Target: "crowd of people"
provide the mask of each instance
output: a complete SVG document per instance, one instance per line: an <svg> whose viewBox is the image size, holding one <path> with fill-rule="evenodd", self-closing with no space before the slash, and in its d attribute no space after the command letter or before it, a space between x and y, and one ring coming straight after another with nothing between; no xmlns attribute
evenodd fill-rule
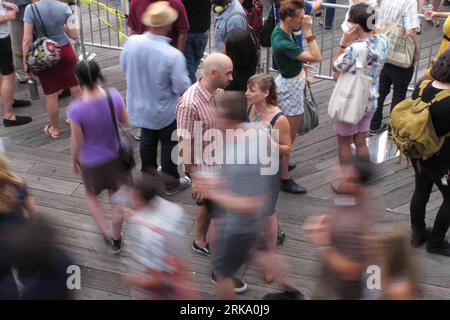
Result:
<svg viewBox="0 0 450 320"><path fill-rule="evenodd" d="M126 242L133 259L125 279L138 299L194 299L199 297L187 272L187 263L181 253L187 214L183 208L169 200L171 196L190 188L195 209L196 227L191 250L211 259L211 282L216 285L219 298L231 299L248 289L248 285L235 274L246 263L252 261L262 267L264 282L278 282L284 291L265 295L264 299L306 299L292 277L287 258L277 254L277 244L282 244L287 235L279 227L276 209L280 191L298 195L307 194L307 189L291 178L290 173L298 165L290 158L305 112L305 89L310 65L322 61L323 57L313 30L313 15L319 16L324 10L324 30L333 28L334 8L323 9L323 1L283 0L172 0L162 1L146 0L116 1L116 7L126 8L127 24L132 33L120 54L120 66L126 81L126 100L115 88L104 88L102 71L94 60L78 62L70 39L77 40L79 35L70 3L56 0L0 0L0 84L5 127L24 125L32 121L31 117L15 115L14 109L31 105L30 101L14 100L14 81L26 82L32 77L38 78L44 94L49 123L42 130L51 139L61 138L58 101L63 90L70 90L72 101L68 108L66 122L70 125L72 169L83 179L88 209L101 235L114 254L119 254ZM423 11L424 1L409 0L351 1L342 27L343 35L332 59L332 67L337 85L349 76L363 74L367 88L359 83L364 99L358 102L363 113L355 122L334 118L340 167L331 186L336 195L333 206L328 213L308 219L302 227L308 241L321 248L322 269L310 299L366 299L375 298L365 288L368 265L379 265L384 273L382 289L375 297L381 299L414 299L418 297L417 272L409 248L424 245L429 253L450 256L446 234L450 226L449 156L450 112L445 109L450 97L449 18L444 22L444 37L436 59L417 84L411 99L425 102L436 136L444 141L436 153L426 159L414 161L415 187L411 202L411 238L403 229L389 226L379 232L378 215L369 184L373 171L365 138L387 131L396 136L395 123L383 122L383 107L393 85L391 112L405 99L419 56L418 34L422 31L418 13ZM24 181L9 170L5 157L0 158L0 299L69 298L63 275L55 269L71 264L71 259L52 242L53 232L48 222L40 218ZM49 38L58 49L58 61L47 68L32 72L29 56L35 40L43 37ZM270 38L275 75L260 73L260 45L255 39L263 27L263 15L271 15L275 22ZM434 184L444 196L432 229L425 225L426 207ZM138 128L140 179L132 179L133 155L129 151L130 140L123 129L131 126ZM395 27L407 35L407 48L399 52L391 33ZM433 1L433 9L423 13L436 25L439 17L449 17L447 12L438 12L439 1ZM107 190L111 204L111 228L98 197ZM209 28L213 28L212 53L205 56ZM38 296L45 280L52 284ZM131 225L127 234L122 230L126 220ZM408 58L400 63L397 55L404 55ZM356 146L356 155L352 154L351 143ZM44 233L47 241L37 241ZM35 251L46 253L38 258ZM211 14L216 17L211 27Z"/></svg>

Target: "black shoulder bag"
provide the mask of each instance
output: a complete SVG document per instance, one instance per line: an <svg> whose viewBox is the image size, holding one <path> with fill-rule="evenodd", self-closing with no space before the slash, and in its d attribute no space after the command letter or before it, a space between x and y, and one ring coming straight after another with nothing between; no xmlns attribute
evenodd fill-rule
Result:
<svg viewBox="0 0 450 320"><path fill-rule="evenodd" d="M119 157L125 169L128 171L132 170L136 164L134 157L133 152L131 145L131 141L124 132L125 131L121 128L122 134L122 138L119 132L119 129L116 116L112 99L111 95L109 90L107 90L107 97L110 110L117 137L119 144Z"/></svg>

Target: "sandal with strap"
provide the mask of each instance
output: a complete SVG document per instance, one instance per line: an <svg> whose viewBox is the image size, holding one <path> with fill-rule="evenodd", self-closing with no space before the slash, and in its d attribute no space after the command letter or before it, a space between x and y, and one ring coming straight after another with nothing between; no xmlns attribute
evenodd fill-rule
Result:
<svg viewBox="0 0 450 320"><path fill-rule="evenodd" d="M60 138L61 135L59 134L54 134L50 132L50 130L52 127L52 125L50 124L46 124L48 125L45 125L43 130L45 134L49 136L54 139L56 139Z"/></svg>

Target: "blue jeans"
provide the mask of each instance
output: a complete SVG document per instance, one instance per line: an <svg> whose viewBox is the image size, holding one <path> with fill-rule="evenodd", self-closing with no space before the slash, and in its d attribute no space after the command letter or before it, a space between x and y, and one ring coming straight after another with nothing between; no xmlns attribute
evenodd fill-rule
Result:
<svg viewBox="0 0 450 320"><path fill-rule="evenodd" d="M201 33L187 33L187 37L185 50L184 54L186 59L188 72L192 83L196 83L196 73L202 57L206 48L208 40L208 35Z"/></svg>
<svg viewBox="0 0 450 320"><path fill-rule="evenodd" d="M335 15L335 9L333 8L326 8L325 11L325 27L328 28L332 28ZM336 4L336 0L325 0L325 3Z"/></svg>

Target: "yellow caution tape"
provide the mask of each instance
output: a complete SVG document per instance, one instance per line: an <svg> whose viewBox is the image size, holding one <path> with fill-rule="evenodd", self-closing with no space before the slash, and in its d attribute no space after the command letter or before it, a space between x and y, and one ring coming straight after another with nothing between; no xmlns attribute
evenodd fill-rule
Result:
<svg viewBox="0 0 450 320"><path fill-rule="evenodd" d="M118 28L111 25L108 21L101 17L97 14L95 12L91 11L99 20L109 28L118 33L120 43L124 38L128 40L128 36L122 32L122 19L127 18L124 14L113 8L109 7L105 4L95 0L80 0L81 4L90 5L95 5L102 9L111 13L116 16L117 16Z"/></svg>

